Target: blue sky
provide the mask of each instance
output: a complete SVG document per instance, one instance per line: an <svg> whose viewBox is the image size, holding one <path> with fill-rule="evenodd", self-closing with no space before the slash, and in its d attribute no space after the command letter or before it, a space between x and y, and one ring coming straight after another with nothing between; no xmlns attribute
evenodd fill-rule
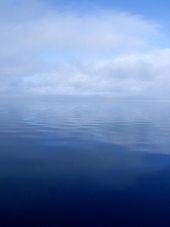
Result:
<svg viewBox="0 0 170 227"><path fill-rule="evenodd" d="M0 94L22 94L31 95L44 94L89 95L94 94L118 96L143 97L165 97L169 96L170 82L170 65L169 60L170 56L169 27L169 14L168 10L170 5L167 1L147 1L121 0L117 1L101 0L97 1L83 0L82 1L72 0L55 1L33 0L28 1L18 0L1 0L0 6Z"/></svg>
<svg viewBox="0 0 170 227"><path fill-rule="evenodd" d="M84 10L85 8L88 12L89 9L99 8L97 7L108 9L114 9L122 11L128 11L132 13L139 14L167 24L169 24L169 14L170 2L166 0L159 1L151 0L99 0L69 0L62 0L64 1L58 0L48 0L49 4L53 4L53 6L59 6L62 8L67 8L80 10L80 9Z"/></svg>

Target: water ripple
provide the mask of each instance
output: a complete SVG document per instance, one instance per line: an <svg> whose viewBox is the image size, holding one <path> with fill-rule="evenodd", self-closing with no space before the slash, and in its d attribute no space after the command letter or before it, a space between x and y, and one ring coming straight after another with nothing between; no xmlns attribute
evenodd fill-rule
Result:
<svg viewBox="0 0 170 227"><path fill-rule="evenodd" d="M4 137L9 138L10 144L14 140L21 144L33 144L31 145L43 144L47 146L52 146L65 145L69 146L75 143L81 145L81 143L86 142L94 144L102 144L126 146L130 151L138 152L140 151L151 152L170 153L169 146L170 148L170 103L167 102L159 103L159 109L155 102L145 103L128 102L112 103L104 103L101 105L89 102L84 104L75 102L65 103L57 102L36 102L34 103L28 103L24 105L8 105L1 107L0 116L0 144L3 143Z"/></svg>

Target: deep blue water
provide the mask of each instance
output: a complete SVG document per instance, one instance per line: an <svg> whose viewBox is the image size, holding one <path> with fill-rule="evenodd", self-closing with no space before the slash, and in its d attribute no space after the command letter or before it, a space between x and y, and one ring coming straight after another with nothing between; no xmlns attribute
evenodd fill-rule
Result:
<svg viewBox="0 0 170 227"><path fill-rule="evenodd" d="M159 226L163 227L170 226L170 101L142 101L82 98L78 99L58 98L54 99L32 99L8 100L4 98L0 104L0 227L7 226L16 227L20 226L75 227L128 227Z"/></svg>

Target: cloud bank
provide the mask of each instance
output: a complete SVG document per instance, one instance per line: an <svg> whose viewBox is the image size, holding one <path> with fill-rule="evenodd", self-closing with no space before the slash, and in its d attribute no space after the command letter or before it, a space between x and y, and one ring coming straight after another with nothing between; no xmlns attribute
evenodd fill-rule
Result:
<svg viewBox="0 0 170 227"><path fill-rule="evenodd" d="M9 0L0 2L0 94L62 94L66 95L77 94L75 95L97 94L118 96L166 97L169 95L170 83L169 75L170 71L170 62L169 64L170 50L164 44L167 38L160 25L141 16L119 11L97 9L82 13L77 10L62 10L55 7L42 1L33 0L26 3L20 0Z"/></svg>

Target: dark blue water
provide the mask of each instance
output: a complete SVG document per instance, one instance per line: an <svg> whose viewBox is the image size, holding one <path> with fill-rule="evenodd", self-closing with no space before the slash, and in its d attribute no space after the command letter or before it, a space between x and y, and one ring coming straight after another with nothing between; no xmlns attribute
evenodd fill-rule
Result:
<svg viewBox="0 0 170 227"><path fill-rule="evenodd" d="M60 98L52 99L42 99L8 100L4 98L0 105L0 226L23 226L71 227L93 227L136 226L159 226L163 227L170 226L170 101L137 101L83 98L77 99Z"/></svg>

